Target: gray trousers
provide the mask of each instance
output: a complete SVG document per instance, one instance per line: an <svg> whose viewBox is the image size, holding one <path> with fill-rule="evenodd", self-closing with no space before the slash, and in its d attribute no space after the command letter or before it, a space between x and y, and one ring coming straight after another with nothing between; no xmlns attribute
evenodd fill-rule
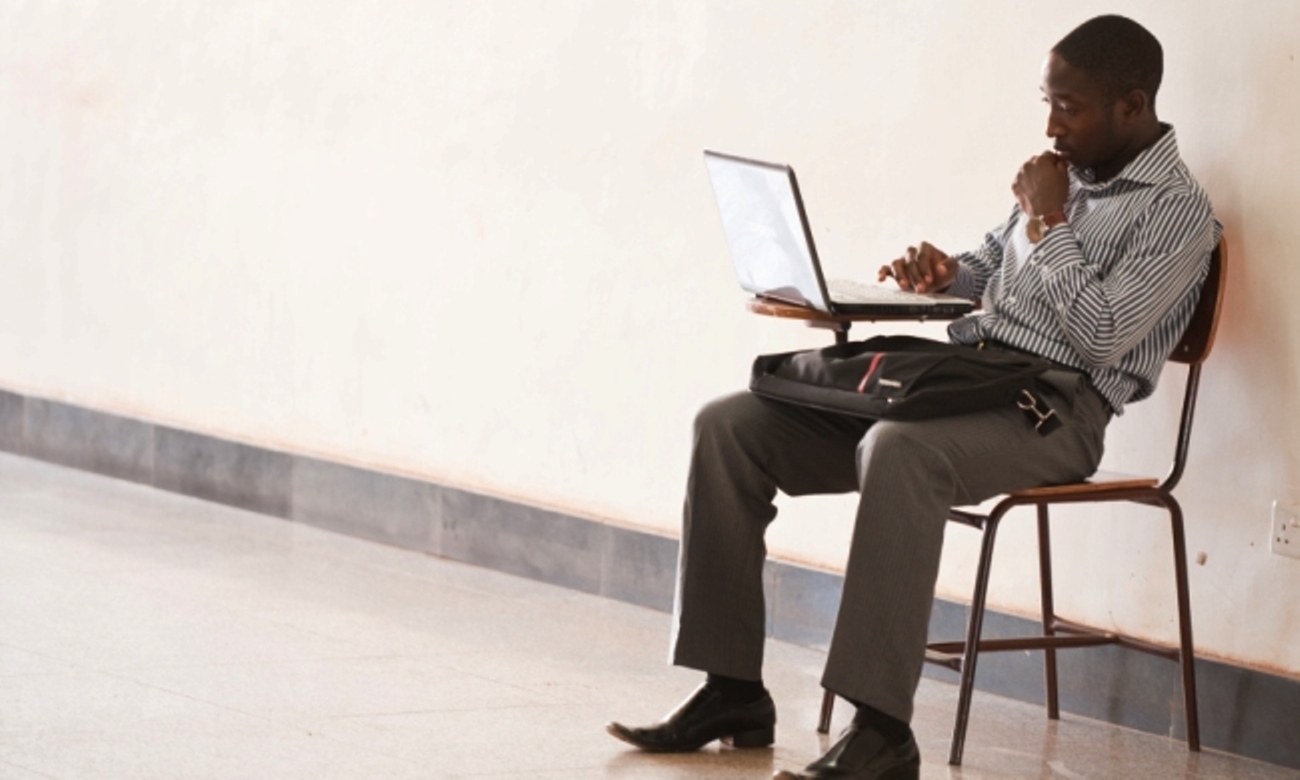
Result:
<svg viewBox="0 0 1300 780"><path fill-rule="evenodd" d="M766 552L764 532L777 513L773 500L778 490L794 495L859 491L860 498L845 569L843 593L822 682L824 687L848 699L870 705L900 720L909 721L921 672L948 508L976 503L1006 491L1082 479L1092 474L1100 461L1109 408L1079 373L1053 371L1047 376L1053 387L1043 395L1065 424L1049 436L1040 436L1016 407L918 422L872 421L767 400L744 391L709 403L697 416L685 504L671 658L676 665L749 680L760 680L766 627L762 572Z"/></svg>

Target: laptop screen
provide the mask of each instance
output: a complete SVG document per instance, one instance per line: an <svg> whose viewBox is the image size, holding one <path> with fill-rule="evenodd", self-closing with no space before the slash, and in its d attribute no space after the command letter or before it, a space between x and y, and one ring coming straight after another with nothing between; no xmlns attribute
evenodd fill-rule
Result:
<svg viewBox="0 0 1300 780"><path fill-rule="evenodd" d="M791 168L706 152L705 158L738 279L745 290L756 294L799 303L825 311L830 309L817 274L810 244L805 234Z"/></svg>

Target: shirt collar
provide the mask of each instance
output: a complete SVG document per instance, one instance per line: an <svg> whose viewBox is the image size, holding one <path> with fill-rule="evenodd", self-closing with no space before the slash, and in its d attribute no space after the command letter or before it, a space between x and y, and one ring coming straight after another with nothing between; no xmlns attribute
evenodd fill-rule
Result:
<svg viewBox="0 0 1300 780"><path fill-rule="evenodd" d="M1164 131L1158 140L1144 150L1124 167L1118 174L1105 182L1099 183L1093 179L1093 169L1084 169L1070 168L1071 176L1084 188L1092 190L1100 190L1118 181L1127 181L1144 185L1156 184L1167 176L1180 160L1175 131L1171 124L1160 123Z"/></svg>

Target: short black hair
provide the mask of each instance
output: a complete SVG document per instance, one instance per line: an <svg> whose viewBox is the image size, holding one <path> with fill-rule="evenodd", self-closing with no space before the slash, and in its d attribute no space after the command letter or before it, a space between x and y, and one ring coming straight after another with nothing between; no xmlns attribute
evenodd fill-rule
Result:
<svg viewBox="0 0 1300 780"><path fill-rule="evenodd" d="M1072 66L1085 72L1098 83L1111 99L1117 99L1136 89L1143 91L1153 105L1161 82L1163 70L1163 52L1161 44L1149 31L1133 20L1117 15L1105 15L1096 17L1078 26L1053 47L1053 51Z"/></svg>

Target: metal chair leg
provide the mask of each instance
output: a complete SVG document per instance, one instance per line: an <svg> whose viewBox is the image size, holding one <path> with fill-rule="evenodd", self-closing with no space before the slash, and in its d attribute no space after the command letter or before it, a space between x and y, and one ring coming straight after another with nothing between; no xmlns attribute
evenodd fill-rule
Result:
<svg viewBox="0 0 1300 780"><path fill-rule="evenodd" d="M1194 643L1192 634L1186 548L1183 519L1181 507L1172 496L1166 494L1161 500L1170 512L1173 539L1177 605L1179 614L1180 648L1179 658L1182 674L1188 750L1196 752L1200 750L1198 709L1196 691Z"/></svg>
<svg viewBox="0 0 1300 780"><path fill-rule="evenodd" d="M1002 513L996 510L988 518L985 524L980 556L968 622L967 633L962 662L958 704L950 751L949 764L958 767L961 763L973 692L973 687L991 568L992 557L997 528Z"/></svg>
<svg viewBox="0 0 1300 780"><path fill-rule="evenodd" d="M829 733L830 724L832 716L835 700L835 694L829 690L825 690L821 706L819 724L817 728L817 733L824 734Z"/></svg>
<svg viewBox="0 0 1300 780"><path fill-rule="evenodd" d="M1054 626L1055 621L1048 505L1040 502L1037 506L1038 522L1041 617L1044 636L1054 636ZM1057 670L1055 649L1045 648L1043 660L1046 702L1048 719L1059 720L1059 703Z"/></svg>

